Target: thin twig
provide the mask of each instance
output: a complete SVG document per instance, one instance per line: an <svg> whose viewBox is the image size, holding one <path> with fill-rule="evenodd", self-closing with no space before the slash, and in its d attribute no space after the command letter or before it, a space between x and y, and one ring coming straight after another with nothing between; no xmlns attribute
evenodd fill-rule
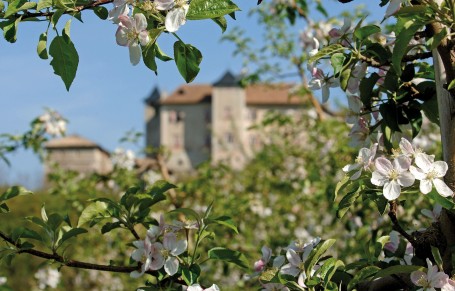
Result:
<svg viewBox="0 0 455 291"><path fill-rule="evenodd" d="M390 208L388 214L393 224L393 229L400 233L403 237L404 237L413 245L415 244L415 240L414 237L407 233L401 226L398 221L397 216L397 209L398 205L396 201L390 201L389 204Z"/></svg>

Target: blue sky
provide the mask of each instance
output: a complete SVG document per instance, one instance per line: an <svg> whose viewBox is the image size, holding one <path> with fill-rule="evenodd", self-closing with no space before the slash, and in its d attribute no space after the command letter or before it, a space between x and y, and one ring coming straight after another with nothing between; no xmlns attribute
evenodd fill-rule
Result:
<svg viewBox="0 0 455 291"><path fill-rule="evenodd" d="M165 63L158 61L158 77L141 63L137 67L129 64L128 49L115 44L116 26L110 22L100 20L89 10L83 16L84 24L74 20L71 29L71 36L79 54L79 65L76 77L69 92L67 92L61 79L54 74L48 60L38 59L36 48L39 35L46 30L47 23L20 23L16 43L11 44L0 38L0 72L2 104L0 108L0 133L20 134L27 130L29 122L47 107L55 109L69 120L68 134L78 134L98 143L108 150L113 150L118 144L118 140L129 130L143 131L143 101L155 86L170 92L185 81L180 76L173 62ZM194 83L211 83L216 80L227 70L237 73L241 68L241 59L232 57L233 44L218 41L222 35L219 27L211 21L189 21L179 31L179 35L185 42L190 43L200 49L203 55L201 70ZM34 186L39 184L42 178L42 166L32 153L22 151L11 156L12 167L0 163L0 183L6 181ZM242 11L237 13L237 20L233 21L228 16L228 29L236 25L243 27L252 38L261 33L255 19L248 17L248 10L256 5L256 0L237 0L238 4ZM157 41L164 51L172 56L172 45L176 39L166 34ZM343 5L333 1L328 1L330 12L351 9L355 4ZM63 18L59 23L60 31L66 22Z"/></svg>

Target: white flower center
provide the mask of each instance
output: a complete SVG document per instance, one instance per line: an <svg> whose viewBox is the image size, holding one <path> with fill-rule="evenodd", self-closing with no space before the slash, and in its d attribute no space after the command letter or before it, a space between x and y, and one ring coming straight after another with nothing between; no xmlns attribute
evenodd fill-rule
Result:
<svg viewBox="0 0 455 291"><path fill-rule="evenodd" d="M425 288L427 287L431 287L429 285L429 283L426 278L426 276L422 275L417 281L418 286L421 286Z"/></svg>
<svg viewBox="0 0 455 291"><path fill-rule="evenodd" d="M392 169L389 173L389 178L392 180L397 180L399 176L399 172L395 169Z"/></svg>
<svg viewBox="0 0 455 291"><path fill-rule="evenodd" d="M428 172L426 177L428 180L432 180L437 177L438 177L438 173L434 170L430 170L432 171Z"/></svg>
<svg viewBox="0 0 455 291"><path fill-rule="evenodd" d="M165 258L166 258L170 256L170 254L169 250L165 249L163 249L160 251L162 256Z"/></svg>

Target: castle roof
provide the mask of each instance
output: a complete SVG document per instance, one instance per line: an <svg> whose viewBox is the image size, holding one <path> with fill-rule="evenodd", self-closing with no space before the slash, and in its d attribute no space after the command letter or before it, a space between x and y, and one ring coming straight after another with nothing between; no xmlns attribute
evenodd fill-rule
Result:
<svg viewBox="0 0 455 291"><path fill-rule="evenodd" d="M250 85L245 88L246 101L247 105L278 105L301 104L302 102L301 98L291 94L292 84L253 84L255 85ZM177 88L171 95L160 101L161 104L166 105L189 104L197 104L211 101L212 93L215 86L207 84L185 84ZM234 86L226 86L230 88ZM221 87L217 85L216 87Z"/></svg>
<svg viewBox="0 0 455 291"><path fill-rule="evenodd" d="M109 155L110 154L99 145L94 142L87 139L79 136L77 135L70 135L60 138L51 140L45 144L45 148L48 149L76 149L80 148L91 149L98 149L108 154Z"/></svg>

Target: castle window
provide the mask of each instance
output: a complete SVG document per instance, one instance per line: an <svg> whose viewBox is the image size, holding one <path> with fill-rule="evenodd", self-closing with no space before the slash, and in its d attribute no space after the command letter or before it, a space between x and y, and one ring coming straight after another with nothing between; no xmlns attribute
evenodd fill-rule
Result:
<svg viewBox="0 0 455 291"><path fill-rule="evenodd" d="M168 114L169 122L169 123L173 124L177 122L178 120L177 112L175 110L171 110L171 112L170 110Z"/></svg>
<svg viewBox="0 0 455 291"><path fill-rule="evenodd" d="M228 132L226 133L225 134L225 142L228 144L233 144L234 142L234 137L233 133L229 132Z"/></svg>
<svg viewBox="0 0 455 291"><path fill-rule="evenodd" d="M225 106L224 108L223 115L224 119L231 119L232 117L232 110L230 106Z"/></svg>

